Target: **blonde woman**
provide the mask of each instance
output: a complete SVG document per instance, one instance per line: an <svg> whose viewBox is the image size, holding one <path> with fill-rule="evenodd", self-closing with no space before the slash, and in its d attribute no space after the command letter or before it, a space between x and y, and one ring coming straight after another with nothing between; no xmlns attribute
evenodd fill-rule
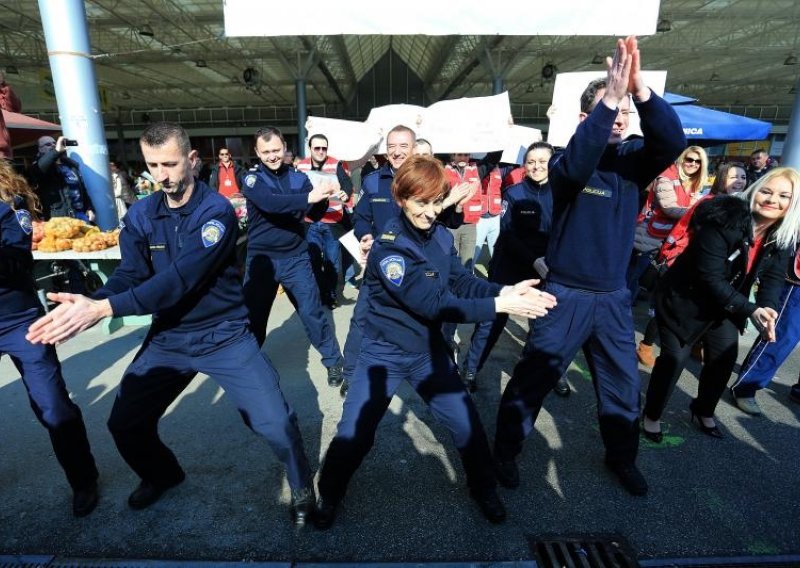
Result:
<svg viewBox="0 0 800 568"><path fill-rule="evenodd" d="M631 292L631 302L635 303L639 289L639 279L645 271L675 224L700 198L708 175L708 156L700 146L688 146L673 164L657 177L652 184L635 233L634 250L627 277L628 287Z"/></svg>

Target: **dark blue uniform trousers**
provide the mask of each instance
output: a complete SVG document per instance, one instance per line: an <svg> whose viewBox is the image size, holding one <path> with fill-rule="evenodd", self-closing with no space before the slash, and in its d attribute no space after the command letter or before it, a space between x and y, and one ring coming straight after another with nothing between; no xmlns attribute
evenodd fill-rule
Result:
<svg viewBox="0 0 800 568"><path fill-rule="evenodd" d="M318 482L320 495L337 501L343 497L350 479L373 445L377 427L401 381L407 380L429 406L434 415L447 427L461 456L470 490L478 496L495 487L489 445L479 416L472 400L461 381L454 363L445 346L435 347L433 353L418 354L400 351L396 346L364 337L355 373L351 379L336 435L328 448Z"/></svg>
<svg viewBox="0 0 800 568"><path fill-rule="evenodd" d="M344 355L343 374L344 378L349 381L355 370L361 350L361 346L363 338L363 330L368 312L368 290L367 286L362 285L356 302L345 342L343 357Z"/></svg>
<svg viewBox="0 0 800 568"><path fill-rule="evenodd" d="M336 233L344 233L339 224L319 222L307 224L306 240L309 244L309 253L314 274L318 284L323 301L330 303L337 300L338 277L341 263L341 255L340 244Z"/></svg>
<svg viewBox="0 0 800 568"><path fill-rule="evenodd" d="M193 332L151 333L124 374L108 423L109 428L123 458L142 479L161 486L170 486L183 479L183 472L174 455L161 440L158 434L158 421L169 406L187 386L198 372L205 373L218 382L239 411L248 427L265 437L278 458L286 466L289 485L295 490L310 484L311 475L294 411L288 405L279 386L279 377L268 358L263 354L244 320L220 323L209 329Z"/></svg>
<svg viewBox="0 0 800 568"><path fill-rule="evenodd" d="M759 335L752 346L741 366L737 380L730 389L736 397L747 398L754 397L757 391L768 386L781 366L793 351L800 340L800 286L786 281L780 300L778 318L776 322L776 341L772 343L764 339Z"/></svg>
<svg viewBox="0 0 800 568"><path fill-rule="evenodd" d="M70 400L55 349L52 345L32 344L25 339L28 327L44 313L41 309L33 308L25 311L0 317L0 354L8 354L20 374L27 391L30 404L38 420L48 430L55 455L64 470L70 486L75 490L87 488L97 480L98 473L90 448L81 412L78 406Z"/></svg>
<svg viewBox="0 0 800 568"><path fill-rule="evenodd" d="M534 320L523 355L503 393L498 414L495 447L496 458L504 461L512 459L520 453L525 439L533 428L544 399L557 382L581 347L586 356L598 401L599 425L606 452L606 461L634 463L638 450L640 380L635 352L634 329L628 288L606 293L600 293L571 288L550 282L545 290L556 296L559 304L544 317Z"/></svg>
<svg viewBox="0 0 800 568"><path fill-rule="evenodd" d="M301 255L285 258L272 258L261 254L247 258L244 285L244 293L253 332L259 345L263 345L266 335L268 318L276 296L279 284L282 284L301 320L310 341L322 356L322 362L327 368L342 363L342 354L332 326L325 311L322 307L319 290L312 269L308 253L304 251Z"/></svg>

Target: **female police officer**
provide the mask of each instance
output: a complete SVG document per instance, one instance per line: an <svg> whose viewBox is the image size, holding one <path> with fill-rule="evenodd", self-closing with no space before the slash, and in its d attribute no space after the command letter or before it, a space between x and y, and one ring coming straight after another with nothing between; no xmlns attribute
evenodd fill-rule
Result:
<svg viewBox="0 0 800 568"><path fill-rule="evenodd" d="M331 526L349 480L373 444L376 429L401 381L407 379L450 431L462 458L471 494L488 520L497 523L505 520L505 509L496 492L489 447L476 409L460 380L453 358L441 330L443 321L476 322L491 319L497 313L507 313L529 317L542 317L555 303L555 298L532 288L537 280L529 280L505 287L476 278L461 266L453 246L453 238L443 226L434 221L450 188L443 168L434 158L413 155L397 171L392 187L393 197L403 211L399 216L389 221L370 252L365 279L368 307L360 353L336 435L329 448L319 478L320 495L315 523L318 528L325 529Z"/></svg>
<svg viewBox="0 0 800 568"><path fill-rule="evenodd" d="M38 199L23 178L15 173L10 163L0 159L0 354L8 354L21 375L36 417L49 432L55 455L62 467L73 490L73 513L77 518L90 514L98 502L97 481L98 474L90 448L80 408L70 399L61 371L61 366L53 345L31 344L25 338L28 326L44 313L36 294L33 276L33 260L31 252L32 224L31 213L39 210Z"/></svg>

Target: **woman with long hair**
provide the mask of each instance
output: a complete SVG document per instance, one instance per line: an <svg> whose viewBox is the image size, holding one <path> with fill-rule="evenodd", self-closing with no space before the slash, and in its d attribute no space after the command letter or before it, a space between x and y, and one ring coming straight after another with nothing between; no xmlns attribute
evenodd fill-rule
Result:
<svg viewBox="0 0 800 568"><path fill-rule="evenodd" d="M699 205L693 216L693 235L689 245L662 277L656 292L656 313L661 341L661 352L655 363L648 387L643 419L644 436L657 443L662 440L660 419L664 408L689 356L691 347L699 337L704 337L704 357L697 396L690 404L690 415L703 433L716 438L724 437L714 419L714 411L734 367L738 354L738 337L749 316L769 341L775 341L775 321L788 258L796 245L800 231L800 173L791 168L777 168L770 171L743 193L707 200ZM750 301L749 294L757 275L760 280L754 303Z"/></svg>
<svg viewBox="0 0 800 568"><path fill-rule="evenodd" d="M633 253L627 279L628 287L631 292L631 301L634 305L639 292L639 280L650 265L664 240L668 235L677 221L700 199L708 174L708 158L706 153L700 146L690 146L685 149L674 163L656 178L650 188L636 229Z"/></svg>
<svg viewBox="0 0 800 568"><path fill-rule="evenodd" d="M45 313L39 301L33 276L33 260L31 249L33 215L40 213L39 200L24 178L15 173L11 165L4 160L0 160L0 355L7 354L20 373L36 418L48 430L55 455L64 470L73 492L73 513L77 518L90 514L98 502L97 481L98 473L91 453L81 412L78 406L71 400L65 384L54 346L30 343L25 337L30 325Z"/></svg>

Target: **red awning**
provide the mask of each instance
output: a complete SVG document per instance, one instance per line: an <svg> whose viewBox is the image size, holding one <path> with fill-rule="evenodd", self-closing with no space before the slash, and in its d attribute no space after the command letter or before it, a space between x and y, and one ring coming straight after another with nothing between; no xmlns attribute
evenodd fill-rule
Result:
<svg viewBox="0 0 800 568"><path fill-rule="evenodd" d="M40 136L49 135L57 136L62 129L60 125L28 116L24 114L2 110L4 120L11 136L11 146L14 148L26 145L36 141Z"/></svg>

